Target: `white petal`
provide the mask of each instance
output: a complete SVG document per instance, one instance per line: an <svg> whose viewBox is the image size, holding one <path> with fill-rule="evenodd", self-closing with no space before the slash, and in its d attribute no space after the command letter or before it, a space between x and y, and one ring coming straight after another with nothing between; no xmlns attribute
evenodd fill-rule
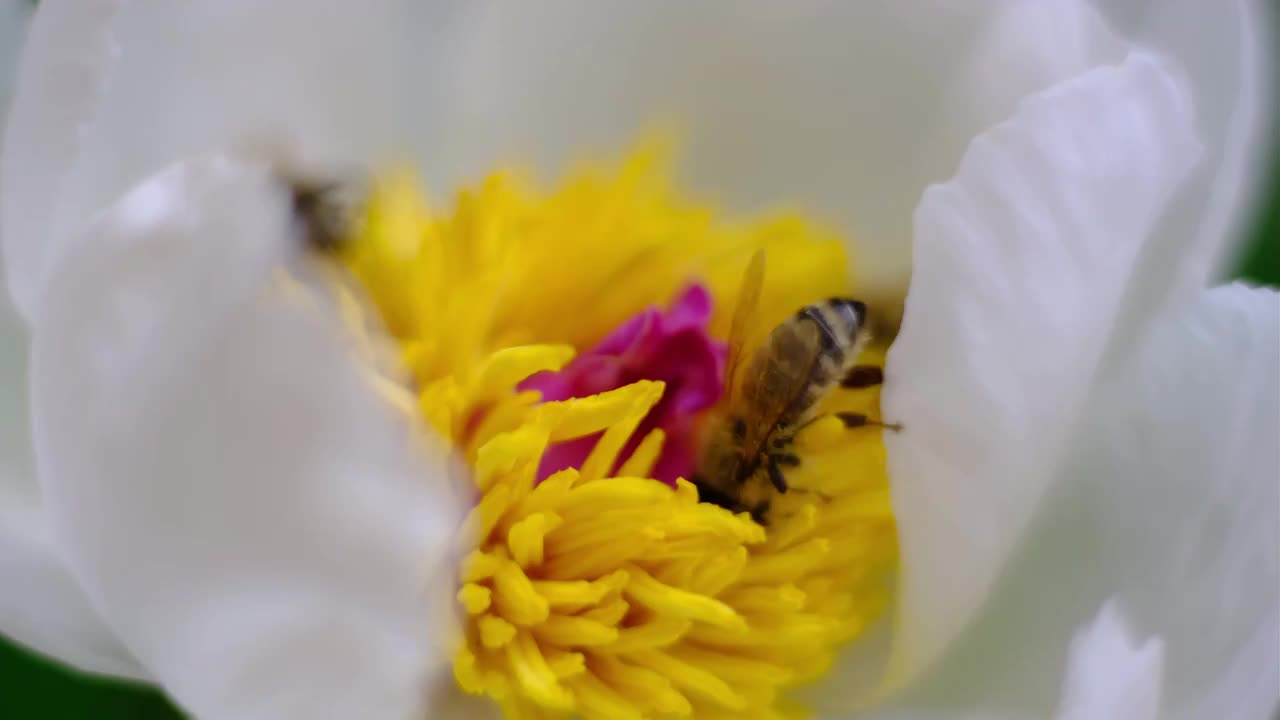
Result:
<svg viewBox="0 0 1280 720"><path fill-rule="evenodd" d="M107 30L122 2L106 0L88 0L84 2L44 2L29 29L6 132L0 167L0 240L3 244L7 286L21 313L29 319L34 295L50 246L49 231L65 177L77 159L83 131L103 93L105 78L113 64L113 53Z"/></svg>
<svg viewBox="0 0 1280 720"><path fill-rule="evenodd" d="M898 703L896 707L882 707L866 716L865 720L1026 720L1052 716L1060 720L1155 720L1160 706L1163 659L1163 644L1158 638L1148 639L1140 645L1136 642L1132 628L1120 612L1115 602L1107 602L1095 617L1077 629L1066 658L1057 711L1014 709L1000 699L987 698L985 703L955 702ZM1024 650L1045 655L1044 648L1024 646ZM990 675L990 667L978 670ZM1054 657L1052 664L1059 665L1060 658Z"/></svg>
<svg viewBox="0 0 1280 720"><path fill-rule="evenodd" d="M1268 717L1280 697L1280 643L1280 459L1277 455L1280 420L1280 295L1270 290L1250 290L1236 286L1209 291L1194 301L1169 307L1138 339L1139 355L1131 355L1100 382L1101 391L1091 400L1058 496L1023 546L974 630L911 700L928 705L1017 708L1034 717L1043 717L1056 696L1071 635L1106 599L1118 600L1139 635L1160 636L1164 645L1164 693L1161 716L1175 720Z"/></svg>
<svg viewBox="0 0 1280 720"><path fill-rule="evenodd" d="M0 0L0 128L3 127L8 105L12 92L12 84L16 69L18 55L23 46L25 33L29 22L33 3L26 0Z"/></svg>
<svg viewBox="0 0 1280 720"><path fill-rule="evenodd" d="M410 717L426 699L426 683L447 639L434 623L439 594L448 592L449 548L456 506L445 493L445 474L423 450L421 429L374 392L351 343L335 326L328 309L270 282L291 250L289 198L263 167L219 155L183 163L149 180L101 215L53 275L34 327L33 386L37 459L42 486L74 571L103 615L145 667L186 708L202 718L352 718L376 711L388 718Z"/></svg>
<svg viewBox="0 0 1280 720"><path fill-rule="evenodd" d="M772 3L722 5L559 3L495 8L392 0L316 7L304 0L185 3L48 0L28 56L3 176L6 252L15 259L13 289L27 316L50 256L85 217L131 184L178 156L251 139L286 142L303 158L363 164L412 147L441 186L487 171L494 162L528 157L558 168L571 153L625 142L646 123L677 118L690 128L691 176L697 186L743 207L798 199L857 232L861 250L859 268L870 281L899 283L907 267L910 210L924 184L946 177L971 135L1006 116L1018 98L1121 53L1121 45L1083 0L1001 0L985 4L839 3L798 8Z"/></svg>
<svg viewBox="0 0 1280 720"><path fill-rule="evenodd" d="M959 86L950 89L952 106L970 116L990 118L990 125L1012 114L1021 99L1054 83L1077 75L1101 64L1121 61L1129 48L1102 19L1090 3L1071 0L1009 2L992 18L972 49L972 57L966 58L965 73ZM951 138L956 145L953 155L959 154L978 129L970 128L967 136Z"/></svg>
<svg viewBox="0 0 1280 720"><path fill-rule="evenodd" d="M80 587L71 576L53 544L46 517L39 511L40 493L34 478L27 397L27 332L7 305L0 307L0 634L81 670L130 678L144 678L142 669L91 608Z"/></svg>
<svg viewBox="0 0 1280 720"><path fill-rule="evenodd" d="M1019 98L1103 61L1121 58L1119 44L1087 4L1079 0L1005 0L983 3L939 3L920 0L873 2L589 2L557 0L553 2L475 4L463 25L467 39L454 98L437 110L449 118L427 165L429 176L444 185L488 171L493 164L522 160L554 172L585 152L613 152L656 124L675 124L687 142L687 177L695 189L743 210L797 200L855 233L862 256L859 266L870 279L897 278L907 270L911 211L925 185L947 178L972 135L1008 116Z"/></svg>
<svg viewBox="0 0 1280 720"><path fill-rule="evenodd" d="M135 679L146 677L141 668L92 609L52 543L46 518L36 508L40 495L32 477L26 369L28 334L5 302L0 309L0 634L35 651L84 671ZM17 62L33 4L22 0L0 1L0 127L4 126Z"/></svg>
<svg viewBox="0 0 1280 720"><path fill-rule="evenodd" d="M852 716L846 714L828 715L821 716L821 720L846 720L851 717L857 720L1037 720L1016 714L995 711L973 710L923 708L887 708L881 707L867 713L863 713Z"/></svg>
<svg viewBox="0 0 1280 720"><path fill-rule="evenodd" d="M201 2L78 0L44 0L34 23L18 86L3 168L2 228L12 290L24 316L31 317L41 279L68 237L74 237L90 214L116 199L121 192L180 157L245 144L278 146L304 164L360 169L373 162L400 160L418 134L432 132L421 116L441 64L434 55L447 47L431 18L442 9L435 4L400 0L316 3L305 0L209 0Z"/></svg>
<svg viewBox="0 0 1280 720"><path fill-rule="evenodd" d="M1066 439L1078 419L1135 260L1168 197L1195 160L1197 152L1186 89L1155 58L1135 52L1120 67L1098 69L1028 101L1011 121L975 139L954 180L929 190L916 213L915 265L902 330L889 354L883 407L886 417L905 423L905 431L886 435L902 553L902 581L898 611L899 634L892 673L894 685L935 659L978 610L1052 484Z"/></svg>
<svg viewBox="0 0 1280 720"><path fill-rule="evenodd" d="M34 477L32 458L27 378L29 334L7 303L0 302L0 508L14 503L35 504L39 499L39 492Z"/></svg>
<svg viewBox="0 0 1280 720"><path fill-rule="evenodd" d="M1156 720L1160 706L1163 659L1163 643L1157 638L1149 639L1138 646L1132 630L1114 603L1107 603L1092 624L1079 629L1072 643L1058 716L1058 720Z"/></svg>
<svg viewBox="0 0 1280 720"><path fill-rule="evenodd" d="M1145 304L1135 308L1139 318L1167 299L1167 292L1203 288L1211 276L1234 270L1236 243L1252 220L1252 204L1262 189L1261 176L1270 169L1266 153L1257 151L1273 137L1273 100L1276 87L1275 38L1269 37L1271 6L1264 0L1098 0L1099 7L1139 43L1175 58L1186 72L1196 98L1196 124L1206 152L1206 161L1197 171L1160 227L1162 242L1144 263Z"/></svg>
<svg viewBox="0 0 1280 720"><path fill-rule="evenodd" d="M1098 419L1076 451L1071 471L1086 481L1097 534L1110 552L1073 586L1081 594L1105 583L1116 590L1140 630L1161 635L1167 644L1165 709L1172 718L1264 717L1280 700L1280 645L1276 621L1280 607L1280 293L1236 285L1209 291L1193 301L1168 308L1142 337L1138 353L1107 378L1089 414Z"/></svg>
<svg viewBox="0 0 1280 720"><path fill-rule="evenodd" d="M31 649L82 670L126 678L145 679L145 673L90 606L85 596L60 559L49 535L46 518L36 511L5 507L0 509L0 595L0 633Z"/></svg>

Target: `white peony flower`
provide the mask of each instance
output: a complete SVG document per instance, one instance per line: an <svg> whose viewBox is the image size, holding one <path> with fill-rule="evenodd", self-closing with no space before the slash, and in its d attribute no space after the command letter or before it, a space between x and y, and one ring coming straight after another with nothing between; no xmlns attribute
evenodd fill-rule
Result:
<svg viewBox="0 0 1280 720"><path fill-rule="evenodd" d="M465 507L439 480L451 469L367 380L373 360L353 350L336 306L265 292L282 269L299 269L289 197L253 144L284 142L307 169L369 168L411 155L433 188L451 189L514 157L553 171L581 151L616 148L655 121L680 122L688 139L686 184L742 212L792 198L857 235L859 282L875 297L906 298L900 333L888 351L882 408L908 430L883 437L901 557L891 623L853 643L808 698L823 717L946 718L1262 718L1280 699L1280 376L1280 299L1275 291L1217 284L1256 172L1250 146L1263 126L1264 48L1252 2L1011 0L976 3L569 3L512 4L90 1L43 1L26 35L0 165L0 237L13 312L2 324L5 436L0 512L0 633L84 671L156 683L193 715L210 718L471 717L498 707L455 691L440 606L455 594L453 536Z"/></svg>

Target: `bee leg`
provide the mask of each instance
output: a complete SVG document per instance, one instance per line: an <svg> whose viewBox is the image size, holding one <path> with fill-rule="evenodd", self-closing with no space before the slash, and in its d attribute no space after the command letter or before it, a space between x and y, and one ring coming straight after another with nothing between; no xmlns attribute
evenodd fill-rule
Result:
<svg viewBox="0 0 1280 720"><path fill-rule="evenodd" d="M767 500L761 502L752 509L750 513L754 521L761 525L767 525L767 515L770 508L770 504Z"/></svg>
<svg viewBox="0 0 1280 720"><path fill-rule="evenodd" d="M770 480L775 489L780 493L785 493L788 488L786 481L778 462L778 456L770 455L767 462L767 468Z"/></svg>
<svg viewBox="0 0 1280 720"><path fill-rule="evenodd" d="M855 365L846 374L841 382L841 386L848 389L864 389L883 384L884 379L883 370L880 366L872 365Z"/></svg>
<svg viewBox="0 0 1280 720"><path fill-rule="evenodd" d="M879 426L895 432L901 431L904 427L899 423L886 423L882 421L869 419L865 414L850 412L838 412L833 414L844 424L846 428L852 428L868 426Z"/></svg>
<svg viewBox="0 0 1280 720"><path fill-rule="evenodd" d="M798 467L800 464L800 458L794 454L784 452L780 453L774 453L770 455L773 462L782 467Z"/></svg>

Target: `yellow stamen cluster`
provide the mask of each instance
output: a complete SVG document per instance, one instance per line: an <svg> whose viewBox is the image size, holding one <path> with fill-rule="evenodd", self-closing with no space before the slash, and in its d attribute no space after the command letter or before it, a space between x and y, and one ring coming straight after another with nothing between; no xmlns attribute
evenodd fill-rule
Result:
<svg viewBox="0 0 1280 720"><path fill-rule="evenodd" d="M764 718L804 716L803 708L789 704L784 691L821 675L839 650L880 614L896 556L896 538L878 430L846 430L834 419L814 423L797 438L802 465L787 474L794 490L776 499L768 527L704 502L684 480L674 489L648 477L665 441L661 430L651 431L629 457L618 456L665 388L661 382L641 381L586 398L549 402L516 386L534 372L557 369L646 305L665 303L686 281L701 280L710 287L719 305L713 327L723 337L739 274L756 247L771 248L762 328L816 298L848 294L843 246L795 217L786 216L738 227L717 223L708 211L682 203L670 192L654 153L639 153L614 173L587 171L545 197L508 175L496 175L459 197L452 214L434 216L411 176L394 177L373 192L361 232L344 251L344 263L365 289L397 342L415 383L417 409L470 465L477 500L459 535L475 546L459 567L458 606L466 621L466 640L455 656L455 676L462 690L494 698L510 718ZM587 436L599 436L585 463L536 482L539 461L549 444ZM878 389L834 393L827 408L878 414Z"/></svg>

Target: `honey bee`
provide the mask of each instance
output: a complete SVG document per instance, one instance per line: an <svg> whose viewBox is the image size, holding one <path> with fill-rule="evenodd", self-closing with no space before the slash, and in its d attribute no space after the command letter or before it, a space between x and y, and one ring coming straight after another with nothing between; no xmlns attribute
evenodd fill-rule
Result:
<svg viewBox="0 0 1280 720"><path fill-rule="evenodd" d="M869 337L866 305L854 299L834 298L807 305L772 330L744 367L740 368L746 331L759 300L764 272L764 250L753 255L747 269L731 323L726 378L728 401L725 415L709 428L693 479L701 499L736 512L747 511L759 522L765 522L772 495L788 491L784 469L800 465L800 458L792 451L795 434L817 418L817 405L838 385L853 388L870 387L884 382L880 367L854 364ZM856 413L835 413L847 428L873 425L900 429Z"/></svg>

